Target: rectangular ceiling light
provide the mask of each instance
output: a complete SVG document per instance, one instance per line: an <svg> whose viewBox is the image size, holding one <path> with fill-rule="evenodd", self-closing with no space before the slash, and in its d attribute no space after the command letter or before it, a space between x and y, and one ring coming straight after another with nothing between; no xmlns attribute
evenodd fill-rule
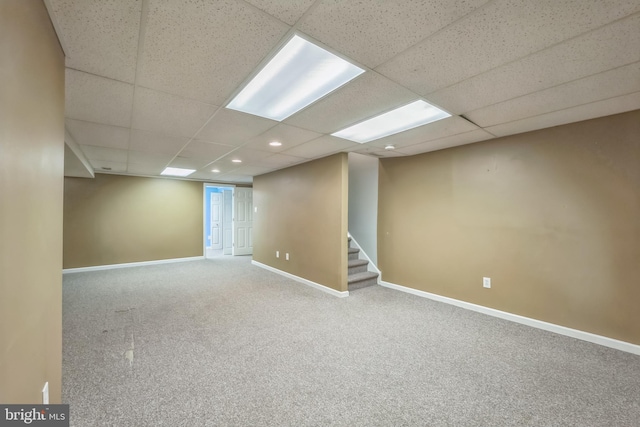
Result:
<svg viewBox="0 0 640 427"><path fill-rule="evenodd" d="M186 177L196 171L192 169L185 169L179 168L167 167L162 173L161 171L161 175L173 176Z"/></svg>
<svg viewBox="0 0 640 427"><path fill-rule="evenodd" d="M232 109L278 121L283 120L353 79L366 71L296 35L284 46L226 107Z"/></svg>
<svg viewBox="0 0 640 427"><path fill-rule="evenodd" d="M365 143L417 127L452 116L440 109L422 100L418 100L406 105L382 114L354 125L332 134L334 136L360 143Z"/></svg>

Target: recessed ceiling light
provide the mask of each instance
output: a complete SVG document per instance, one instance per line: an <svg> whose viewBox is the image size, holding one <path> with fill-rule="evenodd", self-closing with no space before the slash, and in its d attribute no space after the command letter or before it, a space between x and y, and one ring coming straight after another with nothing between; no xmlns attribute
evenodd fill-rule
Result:
<svg viewBox="0 0 640 427"><path fill-rule="evenodd" d="M214 169L212 170L211 171L211 172L218 173L221 171L218 169Z"/></svg>
<svg viewBox="0 0 640 427"><path fill-rule="evenodd" d="M385 150L394 150L395 148L395 146L393 145L387 145L383 148L385 148Z"/></svg>
<svg viewBox="0 0 640 427"><path fill-rule="evenodd" d="M364 72L365 70L310 42L296 34L233 99L226 107L232 109L274 120L281 121L338 88Z"/></svg>
<svg viewBox="0 0 640 427"><path fill-rule="evenodd" d="M332 135L360 143L364 143L401 132L452 116L450 114L422 100L418 100L406 105L364 121L352 126L332 134Z"/></svg>
<svg viewBox="0 0 640 427"><path fill-rule="evenodd" d="M282 143L277 141L273 141L268 144L271 146L278 147L282 145Z"/></svg>
<svg viewBox="0 0 640 427"><path fill-rule="evenodd" d="M161 171L161 175L165 175L176 176L185 177L191 174L196 171L193 169L185 169L179 168L167 167L162 173Z"/></svg>
<svg viewBox="0 0 640 427"><path fill-rule="evenodd" d="M232 162L235 163L240 163L243 161L239 159L232 159Z"/></svg>

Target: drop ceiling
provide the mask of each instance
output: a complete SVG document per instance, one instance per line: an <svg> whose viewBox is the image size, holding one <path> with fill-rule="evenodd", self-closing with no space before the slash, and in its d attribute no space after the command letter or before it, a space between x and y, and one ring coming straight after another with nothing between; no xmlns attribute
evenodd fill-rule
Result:
<svg viewBox="0 0 640 427"><path fill-rule="evenodd" d="M640 108L640 0L430 0L424 1L284 0L44 0L66 55L66 138L68 159L67 176L90 176L94 172L158 177L166 166L197 169L188 179L226 183L251 183L254 176L340 152L354 152L381 157L411 155L633 110ZM248 80L293 34L300 34L366 69L365 73L310 106L280 122L223 108ZM362 145L329 135L335 131L421 98L451 113L452 117ZM275 139L283 144L277 148L268 144ZM389 143L397 149L384 150Z"/></svg>

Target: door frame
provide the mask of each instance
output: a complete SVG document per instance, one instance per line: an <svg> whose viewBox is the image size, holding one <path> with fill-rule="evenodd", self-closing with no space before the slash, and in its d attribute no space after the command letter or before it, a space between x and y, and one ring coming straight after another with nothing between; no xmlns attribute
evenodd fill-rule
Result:
<svg viewBox="0 0 640 427"><path fill-rule="evenodd" d="M207 243L208 245L207 236L207 204L210 208L211 201L207 199L207 188L218 188L222 189L229 190L233 193L236 185L230 184L222 184L216 183L204 182L203 185L203 237L202 235L203 253L204 257L207 258ZM224 249L224 232L222 236L223 242L223 251ZM222 210L223 220L224 218L224 207ZM233 224L233 218L232 221Z"/></svg>

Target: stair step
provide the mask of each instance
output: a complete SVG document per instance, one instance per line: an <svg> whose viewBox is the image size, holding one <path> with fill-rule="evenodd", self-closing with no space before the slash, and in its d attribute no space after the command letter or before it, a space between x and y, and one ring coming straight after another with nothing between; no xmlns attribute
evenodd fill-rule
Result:
<svg viewBox="0 0 640 427"><path fill-rule="evenodd" d="M378 273L366 271L359 273L353 274L348 276L348 287L349 291L350 291L377 284Z"/></svg>
<svg viewBox="0 0 640 427"><path fill-rule="evenodd" d="M367 260L359 259L350 259L352 260L348 260L348 275L357 274L357 273L366 272L367 270L367 266L369 262Z"/></svg>
<svg viewBox="0 0 640 427"><path fill-rule="evenodd" d="M358 259L359 254L360 250L357 248L349 248L348 251L348 258L349 260L353 260Z"/></svg>

